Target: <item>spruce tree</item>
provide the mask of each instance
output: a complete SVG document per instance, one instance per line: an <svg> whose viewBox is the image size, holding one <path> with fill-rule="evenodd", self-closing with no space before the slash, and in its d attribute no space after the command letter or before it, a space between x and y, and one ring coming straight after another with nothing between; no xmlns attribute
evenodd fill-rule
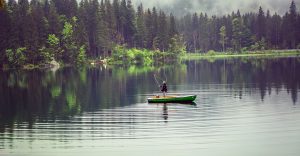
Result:
<svg viewBox="0 0 300 156"><path fill-rule="evenodd" d="M131 2L131 0L128 0L127 2L125 15L125 19L124 34L125 41L128 45L129 47L133 47L134 45L134 36L136 32L135 21L135 12Z"/></svg>
<svg viewBox="0 0 300 156"><path fill-rule="evenodd" d="M155 7L153 7L152 10L152 26L151 30L152 38L151 36L152 40L152 46L151 44L152 49L157 50L158 47L159 49L158 44L159 40L158 39L158 16L157 11Z"/></svg>
<svg viewBox="0 0 300 156"><path fill-rule="evenodd" d="M109 0L105 0L105 12L106 12L105 16L105 20L107 24L109 33L109 39L112 41L117 42L117 37L116 39L117 33L117 25L116 20L115 13L114 9Z"/></svg>
<svg viewBox="0 0 300 156"><path fill-rule="evenodd" d="M1 1L0 8L0 40L0 62L2 62L4 60L5 56L5 51L8 47L8 39L10 34L9 33L9 29L11 25L9 24L11 24L9 15L7 11L7 7L5 3L5 1ZM1 64L0 65L1 67Z"/></svg>
<svg viewBox="0 0 300 156"><path fill-rule="evenodd" d="M256 30L256 36L258 41L259 41L263 38L265 38L266 28L266 20L264 12L261 6L259 9L258 17L257 15Z"/></svg>
<svg viewBox="0 0 300 156"><path fill-rule="evenodd" d="M288 33L288 44L289 48L294 48L292 49L296 48L297 29L297 11L296 6L294 1L292 1L290 7L288 17L288 30L290 30L286 33Z"/></svg>
<svg viewBox="0 0 300 156"><path fill-rule="evenodd" d="M196 52L198 48L199 34L198 28L199 26L199 21L198 14L196 13L194 13L192 19L191 28L190 32L192 35L191 34L192 39L193 43L192 41L193 47L193 51Z"/></svg>
<svg viewBox="0 0 300 156"><path fill-rule="evenodd" d="M152 49L153 40L152 35L153 25L152 20L153 22L151 10L149 9L148 9L145 14L145 29L146 33L145 31L146 35L145 33L146 47L148 49Z"/></svg>
<svg viewBox="0 0 300 156"><path fill-rule="evenodd" d="M144 12L142 4L141 3L138 7L137 11L136 28L137 30L135 40L136 40L135 43L136 41L136 46L140 48L144 48L145 46L146 41L145 40L146 32L145 32L146 30L144 20Z"/></svg>
<svg viewBox="0 0 300 156"><path fill-rule="evenodd" d="M168 47L169 39L168 29L167 20L165 13L162 11L159 12L158 23L158 37L157 35L159 42L159 49L162 51L166 51Z"/></svg>
<svg viewBox="0 0 300 156"><path fill-rule="evenodd" d="M241 47L242 30L243 27L241 18L235 18L232 20L233 30L233 35L231 43L232 42L233 49L236 51L240 51Z"/></svg>

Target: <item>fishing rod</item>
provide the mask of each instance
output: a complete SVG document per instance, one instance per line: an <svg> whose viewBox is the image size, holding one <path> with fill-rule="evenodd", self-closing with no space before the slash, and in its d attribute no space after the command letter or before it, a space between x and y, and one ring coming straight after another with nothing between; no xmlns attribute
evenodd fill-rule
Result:
<svg viewBox="0 0 300 156"><path fill-rule="evenodd" d="M154 74L154 78L156 83L157 83L158 86L160 86L160 85L157 79L156 74Z"/></svg>

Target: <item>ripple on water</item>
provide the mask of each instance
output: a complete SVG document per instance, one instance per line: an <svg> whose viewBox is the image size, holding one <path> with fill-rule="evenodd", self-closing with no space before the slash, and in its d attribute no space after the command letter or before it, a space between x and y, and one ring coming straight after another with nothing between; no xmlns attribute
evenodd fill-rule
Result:
<svg viewBox="0 0 300 156"><path fill-rule="evenodd" d="M239 147L239 144L244 144L252 148L256 148L260 146L277 147L284 143L292 146L286 149L293 149L293 145L300 145L300 110L299 106L285 104L289 100L284 92L275 95L272 93L263 100L260 100L258 93L251 93L251 96L243 94L243 98L234 98L235 92L227 91L223 91L217 86L212 90L197 91L193 90L185 91L191 94L196 94L198 97L196 101L197 105L169 104L165 105L161 104L156 104L138 103L128 106L109 109L104 109L92 112L85 112L78 116L74 116L69 119L58 118L54 120L41 117L37 118L35 123L29 128L28 123L15 123L12 129L0 134L0 149L10 149L20 151L35 148L39 151L43 149L67 149L82 148L83 150L99 148L110 151L124 147L135 149L173 149L178 150L183 148L192 150L225 147L231 149ZM189 146L182 146L184 144Z"/></svg>

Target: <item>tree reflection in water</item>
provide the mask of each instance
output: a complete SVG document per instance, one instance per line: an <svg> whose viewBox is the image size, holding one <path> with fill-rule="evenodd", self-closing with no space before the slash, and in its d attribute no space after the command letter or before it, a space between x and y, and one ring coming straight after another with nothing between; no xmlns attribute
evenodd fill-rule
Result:
<svg viewBox="0 0 300 156"><path fill-rule="evenodd" d="M63 68L54 72L50 71L20 71L16 70L10 71L0 71L0 132L5 130L6 126L12 128L14 123L28 122L28 128L37 120L54 120L58 117L67 118L86 112L116 107L122 107L140 102L145 102L145 98L138 97L133 95L150 93L158 90L153 78L153 73L166 72L171 90L177 90L179 86L173 84L200 84L207 87L211 84L220 84L226 90L236 91L236 96L240 98L251 93L259 91L262 102L266 95L275 90L277 94L284 88L291 96L293 103L297 103L298 90L300 86L300 58L252 59L251 59L238 59L218 60L208 61L204 60L196 61L189 61L182 64L176 64L160 68L156 67L141 67L133 66L128 68L122 67L114 67L105 69L100 67L75 69L76 68ZM168 109L166 103L163 107L163 117L167 123L168 118Z"/></svg>

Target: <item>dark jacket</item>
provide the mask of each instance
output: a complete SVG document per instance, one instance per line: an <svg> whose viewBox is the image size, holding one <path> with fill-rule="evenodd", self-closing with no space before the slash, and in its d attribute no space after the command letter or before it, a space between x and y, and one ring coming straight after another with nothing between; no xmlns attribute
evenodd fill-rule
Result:
<svg viewBox="0 0 300 156"><path fill-rule="evenodd" d="M167 92L167 87L166 83L164 83L160 86L161 88L162 93L163 92Z"/></svg>

